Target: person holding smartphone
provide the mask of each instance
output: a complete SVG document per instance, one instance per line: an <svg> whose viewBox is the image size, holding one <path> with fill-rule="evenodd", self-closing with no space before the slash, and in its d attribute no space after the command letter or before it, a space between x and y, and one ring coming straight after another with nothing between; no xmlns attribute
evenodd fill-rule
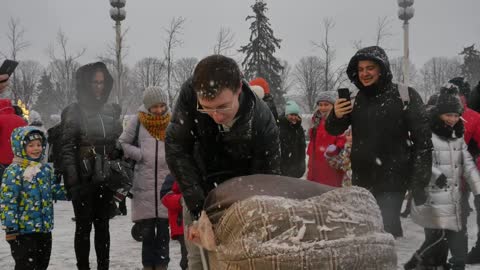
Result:
<svg viewBox="0 0 480 270"><path fill-rule="evenodd" d="M0 94L4 92L8 85L8 81L9 77L7 74L0 74Z"/></svg>
<svg viewBox="0 0 480 270"><path fill-rule="evenodd" d="M387 56L384 50L377 46L372 46L361 49L351 58L347 70L348 78L355 84L359 90L354 103L341 97L335 101L333 111L327 119L326 130L333 135L341 135L351 124L353 137L351 155L352 177L352 184L369 189L376 198L382 214L385 230L395 237L403 236L400 220L400 212L406 190L411 188L415 205L425 204L426 196L424 188L429 182L431 174L432 158L432 151L431 132L427 112L419 94L412 88L408 88L409 101L405 102L400 95L399 86L392 82L392 74Z"/></svg>

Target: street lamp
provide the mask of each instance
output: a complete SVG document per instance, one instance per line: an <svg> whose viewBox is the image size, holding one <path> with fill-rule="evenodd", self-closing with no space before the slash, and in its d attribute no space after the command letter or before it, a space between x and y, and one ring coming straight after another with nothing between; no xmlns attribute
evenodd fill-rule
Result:
<svg viewBox="0 0 480 270"><path fill-rule="evenodd" d="M414 16L414 9L412 6L415 0L397 0L399 8L398 14L399 20L403 20L404 36L404 45L403 68L403 84L408 86L409 82L409 25L408 21Z"/></svg>
<svg viewBox="0 0 480 270"><path fill-rule="evenodd" d="M122 96L121 81L122 70L121 57L122 42L121 29L121 23L126 17L126 12L124 8L127 0L109 0L112 7L110 10L110 17L115 21L116 35L116 49L117 71L117 78L116 82L117 86L117 103L120 104L120 97Z"/></svg>

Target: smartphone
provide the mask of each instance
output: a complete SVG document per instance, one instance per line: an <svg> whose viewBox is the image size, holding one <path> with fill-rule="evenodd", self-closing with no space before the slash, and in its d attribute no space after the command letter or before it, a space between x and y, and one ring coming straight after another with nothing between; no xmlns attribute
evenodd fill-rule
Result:
<svg viewBox="0 0 480 270"><path fill-rule="evenodd" d="M1 67L0 68L0 74L7 74L9 77L13 73L18 64L18 62L12 60L6 59L3 63ZM1 84L7 80L2 80L4 81L0 81Z"/></svg>
<svg viewBox="0 0 480 270"><path fill-rule="evenodd" d="M339 98L343 98L347 100L350 100L351 99L350 94L351 94L348 88L340 88L336 91L338 91L338 96Z"/></svg>

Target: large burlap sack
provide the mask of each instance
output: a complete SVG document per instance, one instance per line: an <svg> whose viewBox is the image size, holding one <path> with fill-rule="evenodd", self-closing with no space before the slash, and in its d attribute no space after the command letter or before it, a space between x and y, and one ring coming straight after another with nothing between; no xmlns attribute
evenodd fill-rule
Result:
<svg viewBox="0 0 480 270"><path fill-rule="evenodd" d="M387 270L396 269L397 260L392 236L384 232L380 211L373 196L367 190L357 187L351 187L331 190L320 195L303 200L269 196L253 196L235 203L225 210L222 217L214 227L217 249L208 253L211 269L232 270L266 270L270 269L281 270L316 270L323 269L327 270L342 269L348 270L383 269Z"/></svg>

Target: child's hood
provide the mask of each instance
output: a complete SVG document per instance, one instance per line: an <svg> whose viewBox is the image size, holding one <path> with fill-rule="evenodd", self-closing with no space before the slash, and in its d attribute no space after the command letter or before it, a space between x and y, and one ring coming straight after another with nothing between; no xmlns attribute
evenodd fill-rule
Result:
<svg viewBox="0 0 480 270"><path fill-rule="evenodd" d="M20 158L27 159L33 161L39 161L44 159L45 155L45 151L47 144L45 135L43 131L38 128L34 126L26 126L24 127L20 127L13 130L11 137L11 144L12 150L15 156ZM37 133L41 135L42 139L42 154L40 158L34 160L28 157L26 151L27 136L31 135L33 133Z"/></svg>

